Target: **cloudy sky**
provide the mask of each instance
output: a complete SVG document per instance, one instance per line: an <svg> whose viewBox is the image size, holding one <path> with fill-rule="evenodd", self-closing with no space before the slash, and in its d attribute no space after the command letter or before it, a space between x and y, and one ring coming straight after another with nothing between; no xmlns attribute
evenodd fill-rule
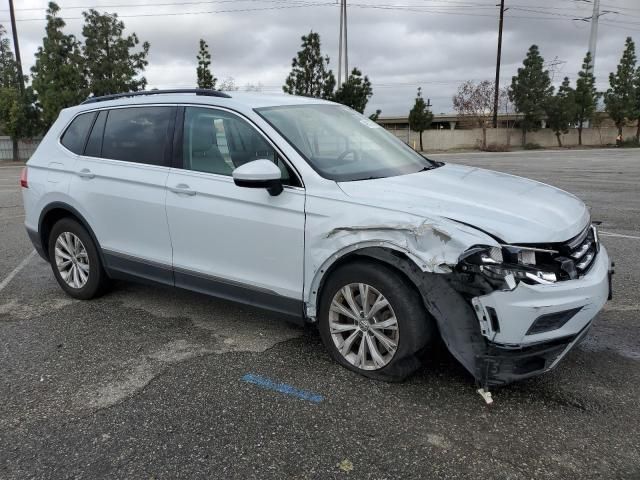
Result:
<svg viewBox="0 0 640 480"><path fill-rule="evenodd" d="M151 43L149 65L145 73L150 87L167 88L194 87L196 79L196 57L199 39L204 38L212 49L214 74L221 80L231 76L242 90L246 84L261 84L264 92L280 91L300 44L300 36L312 30L320 33L324 53L331 58L331 67L337 72L339 7L334 0L60 0L61 14L67 23L67 31L81 37L81 11L90 7L120 15L128 30ZM348 0L349 67L357 66L371 79L374 93L367 110L383 109L383 115L407 114L419 85L431 100L435 113L451 111L451 96L463 80L493 79L495 72L498 0ZM573 20L592 16L591 0L506 0L501 84L509 83L531 44L538 44L545 59L553 70L556 84L565 76L574 79L587 49L590 26L588 21ZM602 0L597 50L596 73L599 88L606 88L608 77L620 58L626 35L640 41L640 0ZM46 0L14 0L24 69L28 71L44 35ZM7 6L0 9L0 22L10 31Z"/></svg>

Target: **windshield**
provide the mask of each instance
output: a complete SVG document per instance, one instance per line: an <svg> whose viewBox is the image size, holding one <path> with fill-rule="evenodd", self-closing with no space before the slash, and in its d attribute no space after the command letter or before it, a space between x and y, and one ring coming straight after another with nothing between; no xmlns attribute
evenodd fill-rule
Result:
<svg viewBox="0 0 640 480"><path fill-rule="evenodd" d="M439 165L428 160L417 153L379 125L348 107L329 104L308 104L260 108L255 110L278 131L309 163L323 177L337 181L353 181L402 175L434 168Z"/></svg>

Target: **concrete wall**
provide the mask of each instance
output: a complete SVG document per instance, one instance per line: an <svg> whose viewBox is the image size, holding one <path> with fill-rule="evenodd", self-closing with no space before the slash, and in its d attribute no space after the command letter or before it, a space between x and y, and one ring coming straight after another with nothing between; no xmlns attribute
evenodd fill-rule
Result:
<svg viewBox="0 0 640 480"><path fill-rule="evenodd" d="M24 161L28 160L38 146L40 139L27 139L19 142L18 147L19 155L19 159ZM5 161L18 160L13 158L13 146L11 138L7 136L0 136L0 161Z"/></svg>
<svg viewBox="0 0 640 480"><path fill-rule="evenodd" d="M482 130L477 128L475 129L452 129L426 130L423 134L423 144L425 151L478 148L481 144ZM583 130L583 146L604 146L614 144L618 130L614 127L604 127L599 129L595 128ZM510 145L514 147L521 147L521 131L514 129L487 129L487 144ZM535 132L527 132L527 143L536 143L543 147L557 147L556 135L549 129L542 129ZM27 161L38 146L40 139L30 139L19 142L19 160ZM406 129L390 129L396 136L413 147L415 141L415 148L419 148L419 135ZM0 136L0 161L13 160L12 142L9 136ZM578 146L578 133L576 129L572 129L568 134L562 135L563 146ZM636 127L625 127L622 135L626 139L634 136L636 132Z"/></svg>
<svg viewBox="0 0 640 480"><path fill-rule="evenodd" d="M477 148L481 145L482 135L482 129L460 129L452 130L448 129L430 130L423 131L423 146L425 151L459 149L470 149ZM617 129L613 127L583 129L582 138L584 146L604 146L616 143ZM514 129L487 129L487 144L493 143L501 145L509 144L514 147L521 147L521 131ZM554 132L549 129L542 129L535 132L527 132L527 143L536 143L543 147L557 147L557 140ZM396 129L390 131L410 145L419 148L419 133ZM561 136L563 146L578 146L578 129L573 129ZM628 127L622 130L624 139L635 136L636 127Z"/></svg>

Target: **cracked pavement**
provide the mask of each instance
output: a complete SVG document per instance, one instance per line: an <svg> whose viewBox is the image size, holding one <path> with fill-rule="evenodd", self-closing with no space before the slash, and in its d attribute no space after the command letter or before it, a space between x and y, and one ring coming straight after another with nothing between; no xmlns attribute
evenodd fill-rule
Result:
<svg viewBox="0 0 640 480"><path fill-rule="evenodd" d="M85 302L69 299L57 285L48 265L36 255L0 291L0 478L314 478L495 478L499 479L640 478L640 410L637 403L640 396L640 261L637 254L640 243L640 152L636 150L590 150L584 151L433 155L439 159L520 174L564 188L586 200L593 209L593 219L604 221L600 230L627 237L601 236L617 265L614 280L614 300L606 305L586 339L550 374L493 391L495 402L489 408L476 393L472 378L439 346L427 354L423 371L403 383L389 384L365 379L332 363L313 328L305 329L285 323L274 314L180 290L122 282L101 299ZM0 163L0 283L33 250L24 231L18 179L20 166ZM248 372L324 396L324 401L316 404L241 381Z"/></svg>

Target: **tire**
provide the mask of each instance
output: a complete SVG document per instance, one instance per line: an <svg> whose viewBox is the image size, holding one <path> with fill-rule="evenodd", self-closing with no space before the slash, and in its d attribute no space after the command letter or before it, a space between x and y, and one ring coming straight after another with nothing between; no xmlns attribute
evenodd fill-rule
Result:
<svg viewBox="0 0 640 480"><path fill-rule="evenodd" d="M63 218L54 224L49 237L48 249L50 262L54 275L62 289L70 296L78 299L87 300L97 297L104 293L108 286L109 280L104 270L97 247L86 229L73 218ZM76 260L67 260L73 256ZM72 272L75 267L75 276Z"/></svg>
<svg viewBox="0 0 640 480"><path fill-rule="evenodd" d="M321 292L319 314L319 331L324 344L335 361L348 369L373 379L388 381L401 381L416 371L421 365L419 358L434 337L436 331L433 320L428 313L418 292L400 273L380 263L360 261L342 266L332 273ZM363 310L361 299L365 296L367 301L370 318ZM353 308L339 308L354 305L361 311L358 319L354 318ZM346 289L350 289L352 304L348 301L349 295ZM384 305L384 299L389 305L376 310L380 305ZM334 299L339 306L332 306ZM394 330L393 317L397 320ZM348 343L352 334L356 337ZM373 355L375 349L379 355ZM360 347L364 339L365 345Z"/></svg>

